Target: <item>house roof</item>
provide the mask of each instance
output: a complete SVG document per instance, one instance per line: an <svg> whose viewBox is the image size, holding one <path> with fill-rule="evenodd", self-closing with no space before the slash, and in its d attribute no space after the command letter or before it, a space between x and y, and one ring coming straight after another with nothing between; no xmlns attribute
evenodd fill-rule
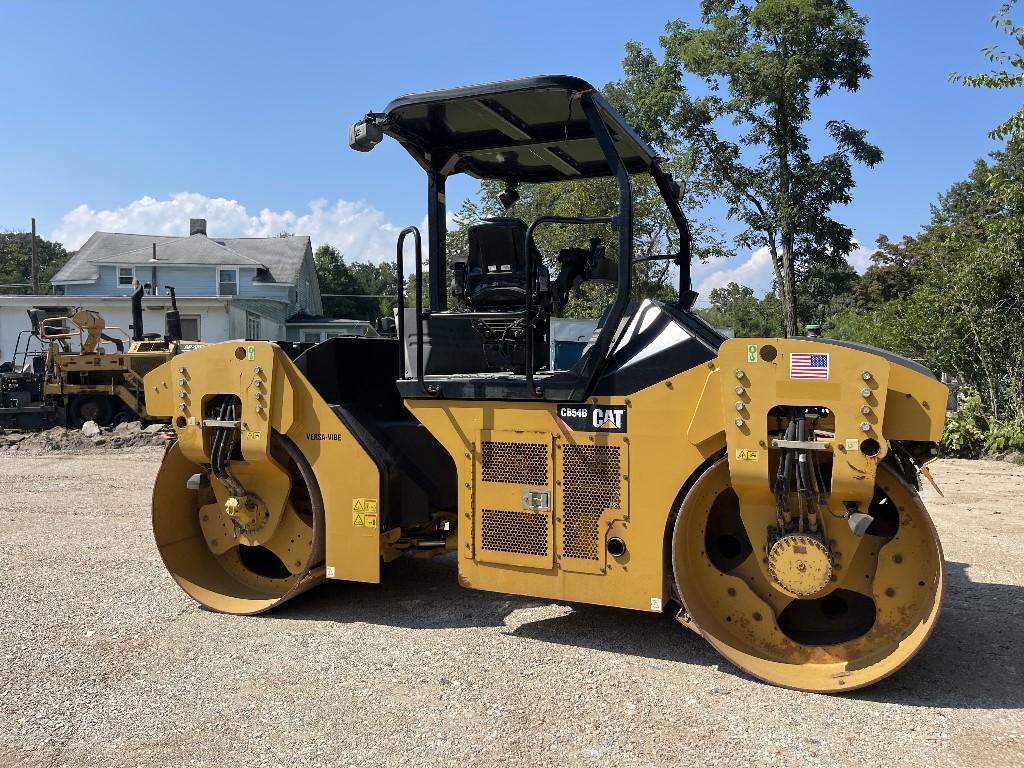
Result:
<svg viewBox="0 0 1024 768"><path fill-rule="evenodd" d="M98 278L98 267L102 265L144 265L150 263L155 242L158 263L189 265L229 266L262 268L267 270L266 281L295 285L310 242L309 236L293 236L262 238L210 238L202 234L181 237L99 232L95 232L76 254L72 256L51 280L54 284L94 280Z"/></svg>

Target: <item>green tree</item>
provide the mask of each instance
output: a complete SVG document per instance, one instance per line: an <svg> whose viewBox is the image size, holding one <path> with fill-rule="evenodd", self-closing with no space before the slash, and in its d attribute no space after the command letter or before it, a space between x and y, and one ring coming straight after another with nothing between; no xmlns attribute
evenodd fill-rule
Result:
<svg viewBox="0 0 1024 768"><path fill-rule="evenodd" d="M736 337L775 337L781 335L783 328L783 314L782 307L777 297L771 294L760 300L755 295L751 288L732 282L724 286L713 289L709 294L709 307L697 311L705 320L715 327L732 329Z"/></svg>
<svg viewBox="0 0 1024 768"><path fill-rule="evenodd" d="M1024 86L1024 27L1014 22L1009 16L1018 0L1010 0L1003 4L992 18L994 26L1009 36L1012 41L1012 50L993 45L982 50L983 54L993 67L989 72L973 75L952 73L950 79L969 87L995 89L1018 88ZM1024 106L989 132L989 137L997 139L1014 139L1024 136Z"/></svg>
<svg viewBox="0 0 1024 768"><path fill-rule="evenodd" d="M0 232L0 293L31 294L31 232ZM46 240L37 236L36 241L36 250L39 281L42 291L53 276L64 264L70 256L61 243ZM2 286L18 286L8 288Z"/></svg>
<svg viewBox="0 0 1024 768"><path fill-rule="evenodd" d="M856 282L853 291L857 307L866 309L886 302L904 298L910 295L919 282L918 274L915 268L922 257L925 247L914 237L904 236L899 243L892 242L883 234L877 242L878 249L871 255L871 263L860 280Z"/></svg>
<svg viewBox="0 0 1024 768"><path fill-rule="evenodd" d="M968 390L978 393L995 429L1024 419L1024 292L1024 209L1016 196L984 182L989 178L1018 178L1021 155L1009 149L992 154L992 162L978 161L968 178L953 185L933 206L931 220L915 237L905 237L897 244L882 237L870 267L854 289L858 305L834 316L828 325L831 335L867 342L925 362L930 367L953 377Z"/></svg>
<svg viewBox="0 0 1024 768"><path fill-rule="evenodd" d="M364 262L347 263L338 249L331 244L323 244L314 251L314 263L322 295L325 314L330 317L361 319L373 322L379 318L390 314L397 301L397 275L395 265L389 263L379 264Z"/></svg>
<svg viewBox="0 0 1024 768"><path fill-rule="evenodd" d="M814 160L806 130L814 102L837 88L855 92L870 73L864 29L867 21L844 0L762 0L753 4L736 0L702 0L701 26L692 27L680 19L669 23L661 40L662 60L636 42L627 44L624 90L640 94L626 116L658 147L690 146L689 164L716 182L729 206L729 215L746 225L735 241L743 248L769 247L777 285L785 310L785 331L797 334L797 283L801 274L816 264L837 267L854 246L851 229L831 217L832 207L850 202L853 186L852 163L873 166L882 160L882 151L867 140L866 132L842 120L829 120L825 125L835 145L834 150ZM684 82L688 72L699 78L702 94L693 96ZM723 130L739 135L730 139Z"/></svg>

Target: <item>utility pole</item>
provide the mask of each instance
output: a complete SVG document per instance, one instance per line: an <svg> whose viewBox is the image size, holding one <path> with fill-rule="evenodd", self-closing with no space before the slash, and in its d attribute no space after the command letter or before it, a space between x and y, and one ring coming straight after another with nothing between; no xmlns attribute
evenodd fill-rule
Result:
<svg viewBox="0 0 1024 768"><path fill-rule="evenodd" d="M33 216L32 221L31 246L31 275L32 291L33 295L40 295L36 249L36 220Z"/></svg>

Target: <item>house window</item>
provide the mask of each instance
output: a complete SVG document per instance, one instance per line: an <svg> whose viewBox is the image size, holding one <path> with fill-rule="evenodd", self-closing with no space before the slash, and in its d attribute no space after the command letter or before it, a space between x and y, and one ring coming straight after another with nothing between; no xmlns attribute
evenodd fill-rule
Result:
<svg viewBox="0 0 1024 768"><path fill-rule="evenodd" d="M129 266L130 267L117 267L117 274L118 286L132 286L135 278L134 275L134 268Z"/></svg>
<svg viewBox="0 0 1024 768"><path fill-rule="evenodd" d="M247 311L246 314L246 338L250 340L257 340L262 338L261 333L260 315Z"/></svg>
<svg viewBox="0 0 1024 768"><path fill-rule="evenodd" d="M304 330L302 333L302 342L307 343L318 343L322 340L320 331Z"/></svg>
<svg viewBox="0 0 1024 768"><path fill-rule="evenodd" d="M218 268L218 295L227 296L233 296L238 294L238 271L234 268Z"/></svg>
<svg viewBox="0 0 1024 768"><path fill-rule="evenodd" d="M190 341L197 341L201 340L200 320L200 315L183 315L181 318L181 332L183 340Z"/></svg>

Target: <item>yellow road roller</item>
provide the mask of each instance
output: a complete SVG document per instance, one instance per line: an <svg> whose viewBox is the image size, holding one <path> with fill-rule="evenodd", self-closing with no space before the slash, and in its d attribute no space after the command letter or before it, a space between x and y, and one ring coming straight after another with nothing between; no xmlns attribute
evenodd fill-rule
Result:
<svg viewBox="0 0 1024 768"><path fill-rule="evenodd" d="M405 275L404 250L411 250L414 306L406 307L400 286L396 338L332 339L316 345L247 341L214 344L176 357L145 377L149 412L171 418L175 433L154 486L153 522L157 547L174 580L196 601L216 611L249 615L270 609L327 579L377 583L391 559L453 554L464 588L673 614L740 669L774 685L830 693L866 686L895 671L919 650L936 623L944 584L940 541L917 492L943 428L947 388L924 366L882 350L826 338L726 339L692 312L689 227L679 204L679 187L649 148L590 84L570 76L546 76L403 96L351 126L349 144L364 153L389 136L411 155L427 174L426 273L420 232L412 226L399 235L396 257L399 276ZM666 303L634 296L633 178L651 177L677 230L663 258L678 266L679 300ZM619 199L615 216L516 218L519 185L605 177ZM577 363L565 371L552 367L549 328L576 287L588 280L611 282L614 295ZM465 253L446 255L445 180L456 173L499 182L507 215L470 224ZM542 253L535 234L548 226L601 235L554 253Z"/></svg>

